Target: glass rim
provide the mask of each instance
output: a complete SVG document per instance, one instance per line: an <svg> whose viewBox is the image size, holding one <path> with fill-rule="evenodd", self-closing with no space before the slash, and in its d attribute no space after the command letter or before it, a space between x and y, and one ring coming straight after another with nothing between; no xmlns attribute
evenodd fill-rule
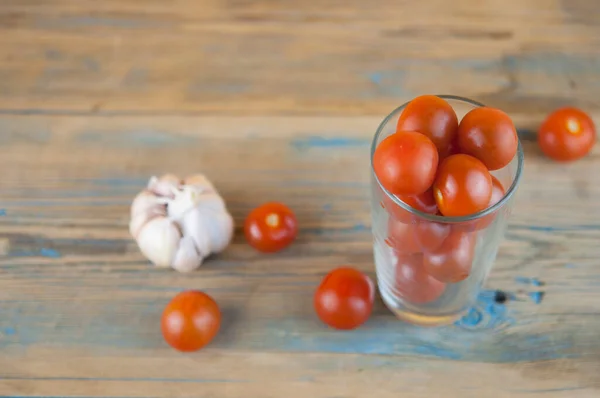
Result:
<svg viewBox="0 0 600 398"><path fill-rule="evenodd" d="M371 143L370 164L372 175L382 191L386 195L397 205L411 214L432 222L453 223L460 223L474 221L493 213L504 206L515 193L521 179L524 166L524 154L521 139L517 136L518 143L516 156L517 158L517 169L511 185L502 198L495 204L481 211L465 216L445 216L434 214L426 213L412 207L401 200L395 195L388 191L381 183L374 170L373 160L378 140L384 128L393 116L407 106L411 102L409 100L396 108L385 117L378 127ZM454 100L462 102L478 107L486 107L484 104L461 96L442 94L434 96L447 100Z"/></svg>

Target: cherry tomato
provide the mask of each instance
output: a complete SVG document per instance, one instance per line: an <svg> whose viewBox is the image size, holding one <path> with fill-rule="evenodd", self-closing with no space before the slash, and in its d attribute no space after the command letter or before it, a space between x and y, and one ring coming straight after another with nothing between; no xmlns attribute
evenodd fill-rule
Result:
<svg viewBox="0 0 600 398"><path fill-rule="evenodd" d="M451 225L442 223L434 222L426 220L420 220L414 225L415 238L417 246L421 251L426 252L434 251L439 248L450 234L451 230Z"/></svg>
<svg viewBox="0 0 600 398"><path fill-rule="evenodd" d="M396 195L399 199L410 206L410 207L429 214L435 214L438 209L433 195L433 191L431 188L419 195ZM405 210L394 202L390 197L383 193L383 207L387 210L391 217L393 217L400 221L407 223L413 222L415 218L411 213Z"/></svg>
<svg viewBox="0 0 600 398"><path fill-rule="evenodd" d="M417 241L416 228L416 224L406 223L391 217L388 220L388 236L387 241L389 246L399 253L416 253L421 251L420 243Z"/></svg>
<svg viewBox="0 0 600 398"><path fill-rule="evenodd" d="M256 208L250 212L245 221L244 228L245 237L250 245L261 252L270 253L279 251L290 245L296 237L298 229L296 218L292 210L285 205L278 202L268 202Z"/></svg>
<svg viewBox="0 0 600 398"><path fill-rule="evenodd" d="M538 143L543 153L550 158L556 161L563 162L573 161L584 157L592 148L596 140L596 133L595 126L591 118L581 110L573 107L565 107L552 112L541 125L538 132Z"/></svg>
<svg viewBox="0 0 600 398"><path fill-rule="evenodd" d="M459 125L458 130L458 144L460 152L466 154L473 156L480 160L490 170L495 170L500 169L509 164L516 154L518 145L518 137L514 124L508 115L502 111L494 108L486 107L480 107L470 111L464 116Z"/></svg>
<svg viewBox="0 0 600 398"><path fill-rule="evenodd" d="M460 151L458 145L458 139L456 136L455 138L450 144L445 152L440 153L440 157L439 162L441 163L443 159L444 159L452 155L460 153Z"/></svg>
<svg viewBox="0 0 600 398"><path fill-rule="evenodd" d="M438 152L432 141L424 135L413 131L395 133L387 137L380 143L375 151L373 159L373 168L381 184L391 193L397 195L419 195L428 190L433 182L438 164Z"/></svg>
<svg viewBox="0 0 600 398"><path fill-rule="evenodd" d="M471 156L463 154L457 154L448 157L440 165L433 187L434 196L440 212L445 216L466 216L480 211L486 208L490 201L492 193L492 182L491 175L484 164L477 159Z"/></svg>
<svg viewBox="0 0 600 398"><path fill-rule="evenodd" d="M475 246L475 234L458 231L453 231L436 251L424 253L424 267L426 272L440 282L449 283L456 283L466 279L469 275L471 270Z"/></svg>
<svg viewBox="0 0 600 398"><path fill-rule="evenodd" d="M314 307L319 318L326 324L337 329L354 329L366 322L372 311L375 291L373 282L368 276L356 269L349 267L339 267L326 275L316 290L314 297Z"/></svg>
<svg viewBox="0 0 600 398"><path fill-rule="evenodd" d="M452 106L446 100L434 95L422 95L409 102L398 119L396 131L415 131L423 134L430 138L437 148L440 155L446 153L452 141L456 135L458 127L458 118Z"/></svg>
<svg viewBox="0 0 600 398"><path fill-rule="evenodd" d="M492 175L492 195L489 203L487 207L490 207L499 202L503 198L505 194L505 190L502 184L496 177ZM475 227L470 230L479 230L487 228L494 220L496 216L497 211L487 215L476 221Z"/></svg>
<svg viewBox="0 0 600 398"><path fill-rule="evenodd" d="M220 327L221 321L221 314L217 303L208 295L202 292L192 290L182 292L176 295L168 304L165 308L162 315L161 324L162 333L165 340L169 345L177 350L184 352L190 352L199 350L209 343L216 335Z"/></svg>
<svg viewBox="0 0 600 398"><path fill-rule="evenodd" d="M445 284L431 277L425 270L423 266L423 254L421 254L399 256L395 265L395 289L400 297L414 304L425 304L437 300L443 293L445 289Z"/></svg>

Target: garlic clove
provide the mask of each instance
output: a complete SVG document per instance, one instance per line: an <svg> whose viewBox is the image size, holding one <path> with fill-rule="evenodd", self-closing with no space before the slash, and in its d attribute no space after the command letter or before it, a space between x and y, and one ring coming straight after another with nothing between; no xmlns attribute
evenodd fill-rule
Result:
<svg viewBox="0 0 600 398"><path fill-rule="evenodd" d="M196 175L187 176L183 181L185 185L192 186L197 188L204 192L216 192L216 190L212 183L202 174L194 174Z"/></svg>
<svg viewBox="0 0 600 398"><path fill-rule="evenodd" d="M181 181L176 175L172 174L165 174L159 178L153 177L150 180L148 184L148 189L157 195L165 197L173 198L174 196L173 191L177 189L180 185Z"/></svg>
<svg viewBox="0 0 600 398"><path fill-rule="evenodd" d="M159 215L166 215L166 211L165 207L156 196L151 192L147 190L143 190L135 197L132 203L130 214L132 218L142 213L149 213Z"/></svg>
<svg viewBox="0 0 600 398"><path fill-rule="evenodd" d="M201 215L200 211L196 207L187 212L185 216L179 221L184 235L190 237L193 241L198 252L205 256L212 252L211 238L210 235L206 233L207 225L207 219Z"/></svg>
<svg viewBox="0 0 600 398"><path fill-rule="evenodd" d="M167 218L161 217L157 217L148 221L139 231L137 235L137 239L138 246L145 257L149 259L152 263L159 267L170 267L175 256L181 237L181 232L173 222Z"/></svg>
<svg viewBox="0 0 600 398"><path fill-rule="evenodd" d="M209 203L202 202L202 205L188 212L182 220L182 227L184 234L192 237L198 248L201 253L217 253L222 251L230 242L233 236L234 225L232 217L228 213L221 210L216 211L204 205ZM212 202L216 202L213 198Z"/></svg>
<svg viewBox="0 0 600 398"><path fill-rule="evenodd" d="M159 215L153 215L150 213L141 213L131 218L129 225L129 232L136 240L141 229L145 226L147 222Z"/></svg>
<svg viewBox="0 0 600 398"><path fill-rule="evenodd" d="M212 218L212 222L209 225L206 231L210 237L211 245L211 252L216 253L222 252L229 244L232 240L234 229L234 223L233 219L229 213L214 213Z"/></svg>
<svg viewBox="0 0 600 398"><path fill-rule="evenodd" d="M179 221L184 217L186 213L197 205L200 196L196 189L190 186L184 185L181 189L174 192L175 194L174 198L169 202L168 209L168 215L173 219Z"/></svg>
<svg viewBox="0 0 600 398"><path fill-rule="evenodd" d="M136 196L131 206L131 220L129 226L129 233L135 238L138 234L140 229L150 220L159 216L166 216L166 208L153 193L145 189Z"/></svg>
<svg viewBox="0 0 600 398"><path fill-rule="evenodd" d="M202 264L203 256L198 253L193 239L189 236L185 236L180 240L178 249L173 260L172 267L179 272L190 272L198 268Z"/></svg>

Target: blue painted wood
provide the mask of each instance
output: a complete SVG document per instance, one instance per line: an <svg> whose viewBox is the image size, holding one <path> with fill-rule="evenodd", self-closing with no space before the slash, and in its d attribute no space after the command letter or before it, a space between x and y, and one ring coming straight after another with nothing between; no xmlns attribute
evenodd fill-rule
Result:
<svg viewBox="0 0 600 398"><path fill-rule="evenodd" d="M351 264L374 276L370 228L368 166L370 126L376 125L379 118L316 118L306 125L295 126L299 119L275 118L253 119L156 118L139 124L136 118L107 117L70 119L76 127L61 131L62 116L29 116L22 125L20 116L8 116L3 122L14 132L0 149L0 167L28 171L1 183L0 250L0 349L20 364L29 353L44 349L87 356L90 365L99 357L129 364L137 355L163 357L172 353L161 338L158 322L164 305L181 289L203 289L215 297L223 309L223 328L207 352L269 354L279 358L355 357L355 367L367 370L392 369L400 374L407 368L431 369L434 363L449 363L453 366L498 366L498 371L534 364L584 363L599 352L595 332L600 326L597 307L599 279L596 257L600 225L587 215L597 209L597 176L583 173L591 164L585 160L564 169L535 156L535 143L525 141L529 163L497 264L475 307L457 324L435 330L402 324L378 300L370 321L357 331L343 332L331 331L317 320L310 299L323 274L336 265ZM151 267L138 252L127 232L128 204L152 174L168 171L184 173L205 170L225 197L238 227L232 246L189 276ZM205 385L260 384L255 377L246 380L240 370L220 377L161 377L158 371L147 377L129 373L103 377L92 368L55 374L51 371L27 373L23 364L9 372L0 370L0 393L5 382L44 386L48 383L135 383ZM239 228L250 208L271 199L286 201L296 212L301 226L297 242L284 252L269 256L260 255L247 246ZM320 373L338 372L333 359L319 371L289 372L294 382L316 384ZM50 132L42 136L17 134L42 125ZM556 376L565 392L574 386L558 371ZM574 189L574 177L586 183L586 195ZM177 369L186 369L185 356L172 360ZM506 292L506 302L496 303L496 289ZM544 382L533 393L557 387ZM32 167L24 152L41 160ZM552 174L555 185L540 178ZM215 136L214 131L229 131L229 135ZM581 385L591 385L586 375ZM448 370L436 369L438 377Z"/></svg>

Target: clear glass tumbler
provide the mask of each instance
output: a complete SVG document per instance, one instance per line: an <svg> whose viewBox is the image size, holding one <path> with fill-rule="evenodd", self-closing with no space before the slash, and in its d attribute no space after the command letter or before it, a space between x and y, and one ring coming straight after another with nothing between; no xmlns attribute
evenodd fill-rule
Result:
<svg viewBox="0 0 600 398"><path fill-rule="evenodd" d="M373 170L373 154L381 141L396 131L397 120L407 104L403 104L387 116L377 129L371 147L371 189L372 232L374 243L374 258L379 291L386 306L400 319L419 325L434 326L452 323L463 316L473 305L495 261L499 245L503 239L513 202L513 196L518 187L523 168L524 157L522 147L519 141L517 153L510 163L502 169L491 172L504 187L505 195L496 204L478 213L464 217L447 217L425 213L413 208L383 188ZM449 95L439 95L452 105L460 121L465 114L473 109L484 105L468 99ZM432 276L430 270L435 269L434 275L443 271L446 266L453 269L460 269L466 272L455 281Z"/></svg>

